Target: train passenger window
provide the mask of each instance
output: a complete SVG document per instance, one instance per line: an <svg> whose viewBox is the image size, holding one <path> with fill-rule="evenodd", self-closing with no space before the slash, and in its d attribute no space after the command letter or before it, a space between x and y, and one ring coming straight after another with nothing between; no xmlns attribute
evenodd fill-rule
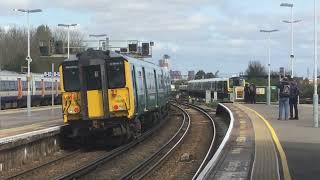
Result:
<svg viewBox="0 0 320 180"><path fill-rule="evenodd" d="M4 91L5 90L4 83L5 85L4 81L0 81L0 91Z"/></svg>
<svg viewBox="0 0 320 180"><path fill-rule="evenodd" d="M125 87L125 75L124 62L123 60L119 60L117 61L112 61L107 63L108 78L109 82L109 88L120 88Z"/></svg>
<svg viewBox="0 0 320 180"><path fill-rule="evenodd" d="M68 92L73 91L79 91L80 89L79 71L77 64L77 62L69 62L65 64L63 64L63 74L64 90ZM66 83L67 82L69 83Z"/></svg>
<svg viewBox="0 0 320 180"><path fill-rule="evenodd" d="M22 89L23 91L27 91L27 81L22 81Z"/></svg>
<svg viewBox="0 0 320 180"><path fill-rule="evenodd" d="M9 85L8 90L16 90L16 86L15 81L9 81Z"/></svg>
<svg viewBox="0 0 320 180"><path fill-rule="evenodd" d="M101 89L101 72L100 65L93 65L95 66L91 66L85 67L86 77L87 86L87 90L96 90Z"/></svg>
<svg viewBox="0 0 320 180"><path fill-rule="evenodd" d="M36 90L41 90L42 89L41 85L41 81L37 81L35 82Z"/></svg>

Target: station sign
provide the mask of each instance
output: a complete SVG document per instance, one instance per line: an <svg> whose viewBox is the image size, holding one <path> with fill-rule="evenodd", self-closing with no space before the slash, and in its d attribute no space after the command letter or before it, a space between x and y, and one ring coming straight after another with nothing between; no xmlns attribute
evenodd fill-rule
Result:
<svg viewBox="0 0 320 180"><path fill-rule="evenodd" d="M265 88L263 87L259 88L256 88L256 94L259 95L265 95Z"/></svg>
<svg viewBox="0 0 320 180"><path fill-rule="evenodd" d="M44 77L52 77L52 76L53 74L53 78L54 77L60 77L60 73L58 72L53 72L54 73L52 74L52 72L48 72L44 72Z"/></svg>

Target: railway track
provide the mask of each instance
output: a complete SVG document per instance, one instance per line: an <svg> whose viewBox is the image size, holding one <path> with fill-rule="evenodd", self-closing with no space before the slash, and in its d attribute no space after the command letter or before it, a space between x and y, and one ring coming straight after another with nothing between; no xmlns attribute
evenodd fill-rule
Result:
<svg viewBox="0 0 320 180"><path fill-rule="evenodd" d="M68 172L59 176L54 178L54 179L59 180L76 179L81 177L89 173L94 170L100 165L112 160L113 159L118 156L129 150L148 138L148 137L159 129L166 121L162 121L159 124L139 137L133 141L125 145L119 147L111 151L106 153L95 160L80 167L74 170Z"/></svg>
<svg viewBox="0 0 320 180"><path fill-rule="evenodd" d="M142 161L137 161L132 165L122 170L120 176L111 176L117 179L150 179L150 175L154 173L156 169L157 169L167 162L165 161L179 150L188 137L190 142L190 134L192 121L197 121L195 117L199 117L200 113L202 117L200 124L206 121L208 124L210 120L212 133L210 143L207 143L206 148L204 153L198 161L202 161L195 163L197 167L192 170L192 176L188 179L196 179L198 175L213 155L214 154L213 149L215 147L216 131L215 122L205 110L200 107L188 104L181 104L181 106L171 104L176 108L177 108L182 112L183 118L180 123L177 123L176 129L162 144L150 152L153 152L144 157ZM148 137L159 129L166 121L161 121L161 124L148 131L138 138L130 143L107 152L97 152L94 158L92 158L88 161L72 168L68 168L63 165L58 165L61 167L59 172L55 172L55 176L47 176L51 179L76 179L81 178L86 179L87 175L97 173L94 173L98 166L101 167L103 163L107 165L115 163L113 159L115 159L121 155L126 159L126 152L134 147L145 146L143 145L136 146L140 143L144 142ZM50 169L50 165L55 164L56 167L60 162L67 161L69 162L64 164L77 161L77 157L86 156L93 156L89 153L81 155L81 151L77 150L64 156L38 166L24 171L6 179L24 179L27 177L35 178L36 174L42 174L41 176L46 177L42 170L48 171L45 167ZM148 148L148 144L146 147L141 147L140 149ZM70 169L67 173L65 169ZM52 172L56 170L48 170ZM195 123L193 126L197 126ZM101 177L107 177L105 176L100 176Z"/></svg>
<svg viewBox="0 0 320 180"><path fill-rule="evenodd" d="M184 108L174 105L178 108L183 112L184 118L182 124L176 133L171 139L148 158L143 161L118 179L124 180L133 179L143 179L154 170L174 151L178 148L185 138L190 129L191 123L191 118L188 112ZM194 109L198 111L208 118L212 125L213 134L210 145L205 156L202 161L200 165L197 169L192 179L196 179L199 174L206 164L210 159L213 153L212 150L214 146L215 140L216 129L214 121L210 116L205 110L197 106L188 104L183 104L183 105Z"/></svg>
<svg viewBox="0 0 320 180"><path fill-rule="evenodd" d="M151 129L142 134L142 135L128 144L123 145L110 151L102 151L88 152L81 150L75 150L64 155L48 161L36 166L27 169L22 171L15 174L4 177L4 179L35 179L39 179L41 177L46 177L52 179L72 179L80 177L86 174L97 167L99 165L106 162L111 160L115 157L118 156L146 139L152 134L158 130L162 126L166 123L166 119ZM64 173L58 172L64 169L68 168L63 168L66 164L70 164L84 157L91 157L90 162L84 162L76 168L70 168L74 170L67 172L62 172ZM56 175L49 174L51 173L56 174Z"/></svg>
<svg viewBox="0 0 320 180"><path fill-rule="evenodd" d="M79 150L75 150L57 158L47 162L43 163L39 165L25 170L16 174L5 178L7 180L15 179L19 179L24 177L28 174L31 174L42 169L43 168L45 168L55 163L58 163L60 161L67 160L65 159L71 158L75 156L80 153L81 153L81 150L77 149Z"/></svg>
<svg viewBox="0 0 320 180"><path fill-rule="evenodd" d="M172 151L174 151L177 146L182 142L189 130L190 129L191 121L189 114L182 108L178 106L174 105L176 107L180 109L183 113L183 121L180 127L172 138L157 151L148 158L146 159L121 177L119 178L123 180L130 179L141 179L147 175L148 174L162 162L165 158L169 156Z"/></svg>

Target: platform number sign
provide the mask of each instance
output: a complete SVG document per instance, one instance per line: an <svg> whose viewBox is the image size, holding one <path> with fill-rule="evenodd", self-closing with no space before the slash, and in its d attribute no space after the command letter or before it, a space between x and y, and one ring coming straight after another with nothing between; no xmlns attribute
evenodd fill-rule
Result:
<svg viewBox="0 0 320 180"><path fill-rule="evenodd" d="M52 72L44 72L44 77L52 77ZM53 72L53 77L60 77L60 73L58 72Z"/></svg>

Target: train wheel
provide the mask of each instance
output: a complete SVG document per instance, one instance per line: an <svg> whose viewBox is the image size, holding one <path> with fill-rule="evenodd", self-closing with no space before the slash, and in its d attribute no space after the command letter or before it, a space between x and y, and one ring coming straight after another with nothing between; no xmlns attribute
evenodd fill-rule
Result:
<svg viewBox="0 0 320 180"><path fill-rule="evenodd" d="M106 139L105 143L106 141L107 146L116 147L120 146L128 142L129 142L130 138L131 138L131 134L129 124L128 126L127 122L126 122L119 124L119 126L115 128L114 128L113 132L113 136L110 136Z"/></svg>
<svg viewBox="0 0 320 180"><path fill-rule="evenodd" d="M133 137L136 138L140 136L141 136L142 128L141 122L139 118L137 116L130 125L131 127L131 132L133 132Z"/></svg>

